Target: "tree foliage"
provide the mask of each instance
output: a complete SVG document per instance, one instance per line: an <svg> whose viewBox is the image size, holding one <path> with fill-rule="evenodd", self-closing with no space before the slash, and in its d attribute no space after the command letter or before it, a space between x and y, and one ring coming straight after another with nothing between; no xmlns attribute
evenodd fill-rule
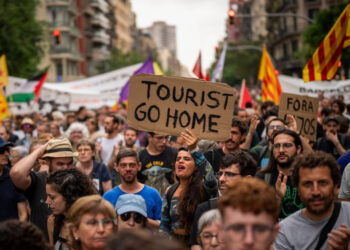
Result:
<svg viewBox="0 0 350 250"><path fill-rule="evenodd" d="M300 52L300 56L302 60L306 63L311 57L320 44L332 27L341 13L344 9L348 2L343 2L331 8L322 10L317 14L314 24L310 24L303 34L304 41L302 50ZM341 61L343 66L346 70L350 68L350 49L348 48L343 50Z"/></svg>
<svg viewBox="0 0 350 250"><path fill-rule="evenodd" d="M230 44L226 54L222 81L233 86L240 86L242 79L246 79L248 85L252 86L256 83L258 74L260 61L261 57L261 51L249 49L235 50L241 47L238 45ZM254 44L246 42L241 42L240 44L248 45L252 45L260 47L262 46L259 44ZM214 63L211 67L212 71L216 64Z"/></svg>
<svg viewBox="0 0 350 250"><path fill-rule="evenodd" d="M44 27L44 23L36 20L35 12L38 4L38 0L0 0L0 55L5 54L6 56L8 69L10 75L20 77L29 78L39 71L37 67L40 62L43 52L40 42L43 40Z"/></svg>

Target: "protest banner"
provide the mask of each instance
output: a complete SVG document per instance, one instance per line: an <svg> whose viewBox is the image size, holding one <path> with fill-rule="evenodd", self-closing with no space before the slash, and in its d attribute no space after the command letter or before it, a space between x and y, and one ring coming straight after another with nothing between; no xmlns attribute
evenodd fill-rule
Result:
<svg viewBox="0 0 350 250"><path fill-rule="evenodd" d="M336 97L336 98L340 95L344 96L344 101L346 104L350 104L350 79L344 80L318 81L304 83L303 79L284 75L280 75L278 76L283 92L291 93L304 96L317 97L319 92L323 92L326 98Z"/></svg>
<svg viewBox="0 0 350 250"><path fill-rule="evenodd" d="M292 114L295 118L297 123L297 127L300 134L306 137L312 142L316 141L317 127L318 99L313 97L303 96L287 93L282 93L280 97L279 116L280 118L285 120L287 114Z"/></svg>
<svg viewBox="0 0 350 250"><path fill-rule="evenodd" d="M10 109L12 114L28 114L39 111L45 114L50 112L55 109L63 111L73 111L78 110L80 106L84 106L90 109L95 109L104 105L113 106L121 90L130 77L141 65L140 63L95 76L73 81L61 83L55 83L45 82L42 89L39 103L32 102L18 102L15 100L11 99L11 95L21 93L23 86L27 83L26 79L14 77L9 77L9 83L6 87L6 91L8 98Z"/></svg>
<svg viewBox="0 0 350 250"><path fill-rule="evenodd" d="M196 79L179 77L159 76L144 74L131 77L130 85L128 117L127 121L130 126L141 130L150 131L177 136L186 128L193 130L196 135L202 139L216 140L220 141L229 139L231 125L233 114L233 109L236 96L236 90L223 83L212 83Z"/></svg>

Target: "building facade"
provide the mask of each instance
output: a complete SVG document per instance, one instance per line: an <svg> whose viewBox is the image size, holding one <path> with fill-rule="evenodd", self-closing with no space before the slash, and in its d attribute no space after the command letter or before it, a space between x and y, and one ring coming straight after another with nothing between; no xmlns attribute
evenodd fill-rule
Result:
<svg viewBox="0 0 350 250"><path fill-rule="evenodd" d="M302 34L310 23L314 20L317 14L320 10L325 9L337 4L343 1L333 0L285 0L281 1L273 0L268 2L266 8L268 13L277 13L286 14L285 16L279 17L268 17L268 49L270 53L275 60L276 67L281 73L294 76L301 77L302 73L303 64L298 58L297 52L301 49L303 40Z"/></svg>

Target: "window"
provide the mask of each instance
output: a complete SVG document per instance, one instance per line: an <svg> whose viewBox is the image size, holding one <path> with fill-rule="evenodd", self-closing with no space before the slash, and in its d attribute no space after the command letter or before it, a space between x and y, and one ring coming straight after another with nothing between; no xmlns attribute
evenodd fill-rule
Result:
<svg viewBox="0 0 350 250"><path fill-rule="evenodd" d="M292 51L293 53L298 51L298 40L292 40L291 44L292 46Z"/></svg>
<svg viewBox="0 0 350 250"><path fill-rule="evenodd" d="M308 12L308 17L311 19L315 19L318 13L318 9L309 9Z"/></svg>

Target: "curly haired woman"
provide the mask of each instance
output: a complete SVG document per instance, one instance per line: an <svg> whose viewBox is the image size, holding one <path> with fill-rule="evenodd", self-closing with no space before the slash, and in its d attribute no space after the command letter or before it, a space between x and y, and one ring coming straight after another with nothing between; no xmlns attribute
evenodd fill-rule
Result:
<svg viewBox="0 0 350 250"><path fill-rule="evenodd" d="M69 168L71 169L58 170L54 172L48 177L46 186L47 198L46 203L52 211L52 215L48 219L48 226L49 240L50 244L55 245L55 249L60 250L68 249L65 244L67 239L68 231L66 220L66 213L75 201L84 196L95 194L98 193L94 187L90 178L79 170L75 168Z"/></svg>

